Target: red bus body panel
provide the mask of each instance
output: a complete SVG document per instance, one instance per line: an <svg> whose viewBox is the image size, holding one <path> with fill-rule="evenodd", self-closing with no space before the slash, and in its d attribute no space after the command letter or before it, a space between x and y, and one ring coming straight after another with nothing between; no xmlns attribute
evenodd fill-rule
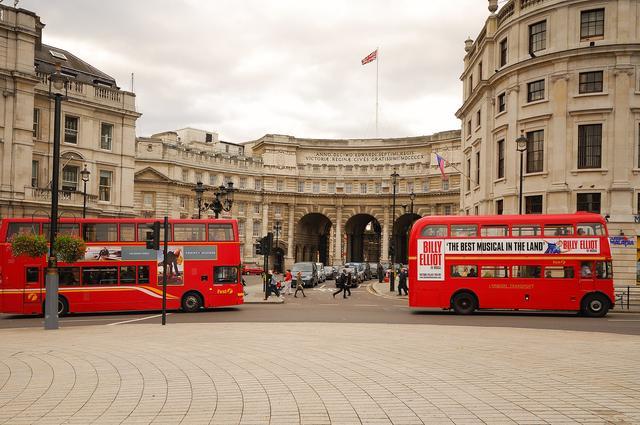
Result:
<svg viewBox="0 0 640 425"><path fill-rule="evenodd" d="M159 253L151 254L146 250L145 241L138 240L131 242L114 241L108 242L87 242L87 256L105 249L111 254L104 258L98 254L91 258L71 264L58 262L59 269L73 267L83 271L99 267L117 268L119 279L111 284L85 284L84 279L81 285L60 285L58 293L66 299L71 313L160 310L162 306L162 243ZM170 251L180 249L180 256L176 256L181 270L173 275L168 272L167 299L167 309L174 310L181 308L182 297L186 292L194 291L201 295L205 308L229 306L242 304L244 293L240 272L241 261L237 225L236 220L170 220L170 224L219 224L232 226L232 240L219 241L169 242ZM9 223L32 223L37 226L48 223L48 219L3 219L0 223L0 313L32 315L44 313L46 257L35 258L13 255L6 237ZM150 224L154 220L146 219L61 219L59 223L82 223ZM237 279L233 282L214 282L214 267L237 268ZM149 272L143 281L138 274L133 283L122 283L122 267L128 266L137 271L143 268ZM122 259L123 250L130 252L137 250L151 258L144 259ZM38 269L37 282L27 282L26 269ZM196 258L201 255L202 259L188 258L187 251Z"/></svg>
<svg viewBox="0 0 640 425"><path fill-rule="evenodd" d="M600 292L608 297L612 307L615 303L613 280L609 274L606 278L596 278L595 272L589 277L581 277L579 266L585 262L594 265L598 262L611 262L611 255L605 222L600 215L587 213L571 214L511 216L429 216L417 220L412 227L409 243L409 306L416 308L433 308L450 309L453 295L460 290L472 291L477 297L479 309L567 310L580 311L583 297L589 293ZM564 236L510 236L513 225L538 224L542 230L544 225L570 224L575 226L587 223L600 223L605 234L594 236L584 236L576 233ZM512 267L528 267L539 270L540 275L536 277L514 277L512 272L508 272L508 277L482 276L453 276L451 265L475 265L477 274L487 269L515 270ZM510 230L508 236L494 237L481 236L456 238L451 236L451 225L478 225L479 230L485 226L508 226ZM491 251L487 254L477 251L478 243L486 240L497 242L488 249L504 249L508 241L531 243L534 253L498 253ZM447 237L423 236L423 229L431 225L447 225ZM546 276L546 269L571 269L576 271L573 278ZM575 247L576 255L570 251L551 253L550 243L560 239L566 247ZM598 253L583 253L591 248L599 244ZM544 241L544 252L536 251ZM454 253L449 253L446 247L454 247ZM446 244L458 241L465 241L457 245ZM433 269L435 274L431 275L424 272ZM423 273L419 279L419 268Z"/></svg>

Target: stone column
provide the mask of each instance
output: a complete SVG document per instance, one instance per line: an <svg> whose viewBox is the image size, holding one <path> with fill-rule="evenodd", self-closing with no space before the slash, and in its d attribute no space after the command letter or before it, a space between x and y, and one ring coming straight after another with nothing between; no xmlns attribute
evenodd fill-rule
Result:
<svg viewBox="0 0 640 425"><path fill-rule="evenodd" d="M390 216L389 212L390 212L388 207L385 207L383 216L382 237L382 244L381 261L389 261L389 255L388 257L389 247L389 224Z"/></svg>
<svg viewBox="0 0 640 425"><path fill-rule="evenodd" d="M263 236L266 236L269 231L270 231L268 217L269 219L269 208L267 204L263 202L262 207L262 232L261 232Z"/></svg>
<svg viewBox="0 0 640 425"><path fill-rule="evenodd" d="M551 87L551 97L556 100L553 106L553 118L550 122L544 145L546 165L545 169L549 171L551 183L551 187L547 190L546 213L567 213L571 210L570 203L569 189L567 183L568 170L577 167L570 162L573 156L567 149L568 143L549 143L554 140L572 140L572 126L567 121L567 114L569 74L563 71L550 77Z"/></svg>
<svg viewBox="0 0 640 425"><path fill-rule="evenodd" d="M336 206L336 215L335 231L334 233L335 237L334 263L342 263L342 206Z"/></svg>
<svg viewBox="0 0 640 425"><path fill-rule="evenodd" d="M295 209L295 205L290 205L289 208L288 229L287 238L287 254L285 258L285 268L291 268L295 261L294 254L294 248L295 226L294 221Z"/></svg>
<svg viewBox="0 0 640 425"><path fill-rule="evenodd" d="M254 246L255 241L253 235L253 217L248 217L245 221L245 240L244 259L251 259L255 261L255 257Z"/></svg>

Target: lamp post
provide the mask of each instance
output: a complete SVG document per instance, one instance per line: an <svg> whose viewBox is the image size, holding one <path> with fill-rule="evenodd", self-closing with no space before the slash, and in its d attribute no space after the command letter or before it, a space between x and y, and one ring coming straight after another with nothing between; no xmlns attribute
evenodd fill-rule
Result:
<svg viewBox="0 0 640 425"><path fill-rule="evenodd" d="M203 194L206 190L202 182L198 181L196 184L196 186L193 190L196 194L196 198L198 213L198 219L201 219L201 212L203 211L202 206L202 200Z"/></svg>
<svg viewBox="0 0 640 425"><path fill-rule="evenodd" d="M58 329L59 325L58 317L59 309L58 291L59 287L59 276L57 266L57 259L55 249L55 240L57 232L58 216L58 196L60 165L60 143L61 121L61 101L66 98L67 90L67 78L60 73L60 65L56 63L56 71L49 76L49 97L54 99L54 128L51 188L51 211L50 215L51 219L49 240L50 244L49 255L46 277L46 295L44 321L44 330Z"/></svg>
<svg viewBox="0 0 640 425"><path fill-rule="evenodd" d="M416 197L416 195L412 190L409 196L411 202L410 207L410 213L413 214L414 212L414 201Z"/></svg>
<svg viewBox="0 0 640 425"><path fill-rule="evenodd" d="M275 267L275 262L279 259L275 257L276 253L276 250L278 246L279 234L282 229L282 226L280 221L276 220L273 228L275 235L275 241L276 239L275 246L276 248L272 251L274 251L274 269ZM278 260L278 262L278 269L280 265ZM276 271L281 272L281 269Z"/></svg>
<svg viewBox="0 0 640 425"><path fill-rule="evenodd" d="M521 134L516 140L517 147L517 151L520 152L520 164L519 187L519 214L522 215L523 187L523 155L527 148L527 143L528 139L522 132Z"/></svg>
<svg viewBox="0 0 640 425"><path fill-rule="evenodd" d="M211 203L202 202L203 193L210 189L204 188L202 182L198 182L193 190L196 194L196 198L198 207L198 218L201 218L201 212L209 210L213 211L216 219L219 218L219 214L223 211L227 212L231 210L233 203L234 193L236 189L234 189L232 181L228 181L226 186L222 185L212 189L214 193L214 198Z"/></svg>
<svg viewBox="0 0 640 425"><path fill-rule="evenodd" d="M80 172L82 181L83 181L83 212L82 217L85 218L86 216L86 210L87 188L87 183L89 180L91 172L87 169L87 164L84 164L84 169Z"/></svg>
<svg viewBox="0 0 640 425"><path fill-rule="evenodd" d="M391 261L390 284L390 292L394 292L395 290L395 230L396 196L397 178L399 175L394 167L394 171L391 175L393 188L393 195L392 218L391 222L392 228L392 242L390 246L391 254Z"/></svg>

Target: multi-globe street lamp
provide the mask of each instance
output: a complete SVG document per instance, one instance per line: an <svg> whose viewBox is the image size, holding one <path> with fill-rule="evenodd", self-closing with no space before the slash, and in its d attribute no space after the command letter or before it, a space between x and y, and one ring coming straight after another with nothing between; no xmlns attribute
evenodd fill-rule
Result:
<svg viewBox="0 0 640 425"><path fill-rule="evenodd" d="M49 97L54 100L54 116L52 164L51 193L51 211L50 215L51 219L49 241L49 256L45 283L46 291L44 319L44 330L58 329L59 325L58 315L61 309L58 295L59 285L59 275L57 265L57 258L55 250L55 243L58 226L58 205L59 201L58 194L59 184L60 160L61 106L62 100L66 99L67 93L67 85L68 79L61 72L60 65L57 63L55 72L49 75Z"/></svg>
<svg viewBox="0 0 640 425"><path fill-rule="evenodd" d="M396 205L396 199L397 179L399 175L394 167L394 172L391 174L393 190L393 195L392 218L391 222L392 228L392 236L391 238L392 242L390 246L391 262L391 269L389 278L390 286L390 293L395 291L395 238L395 227Z"/></svg>
<svg viewBox="0 0 640 425"><path fill-rule="evenodd" d="M276 268L276 264L275 263L278 259L279 258L275 258L276 252L277 246L278 248L279 235L282 229L282 225L280 221L276 220L273 228L275 235L275 243L273 252L274 254L274 269ZM278 261L278 269L280 265ZM281 269L276 271L281 272Z"/></svg>
<svg viewBox="0 0 640 425"><path fill-rule="evenodd" d="M219 218L220 213L223 211L231 211L235 191L232 181L228 181L226 186L222 185L211 189L205 188L202 182L199 181L193 190L196 194L197 207L198 211L198 218L201 219L201 213L208 210L213 211L215 218ZM203 193L210 190L213 190L214 197L211 203L203 202Z"/></svg>
<svg viewBox="0 0 640 425"><path fill-rule="evenodd" d="M80 171L82 182L83 180L83 210L82 217L85 218L86 216L86 211L87 189L87 183L89 180L91 172L87 169L87 164L84 164L84 167L82 171Z"/></svg>
<svg viewBox="0 0 640 425"><path fill-rule="evenodd" d="M519 214L522 214L523 198L523 155L527 148L527 144L528 140L526 136L522 133L516 140L517 147L517 151L520 152L520 163L519 186Z"/></svg>

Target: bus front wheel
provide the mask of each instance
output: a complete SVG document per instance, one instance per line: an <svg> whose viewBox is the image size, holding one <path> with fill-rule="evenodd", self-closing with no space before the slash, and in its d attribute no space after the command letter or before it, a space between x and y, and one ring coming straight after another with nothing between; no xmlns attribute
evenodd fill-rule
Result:
<svg viewBox="0 0 640 425"><path fill-rule="evenodd" d="M582 306L582 312L585 316L590 317L602 317L606 315L609 309L610 303L606 296L602 294L597 293L588 295L583 299Z"/></svg>
<svg viewBox="0 0 640 425"><path fill-rule="evenodd" d="M201 309L203 305L202 298L199 294L194 292L191 292L184 295L182 299L182 310L186 312L195 312Z"/></svg>
<svg viewBox="0 0 640 425"><path fill-rule="evenodd" d="M468 292L462 292L455 295L452 300L451 304L453 309L457 314L461 314L466 315L473 313L477 307L477 303L474 295Z"/></svg>

